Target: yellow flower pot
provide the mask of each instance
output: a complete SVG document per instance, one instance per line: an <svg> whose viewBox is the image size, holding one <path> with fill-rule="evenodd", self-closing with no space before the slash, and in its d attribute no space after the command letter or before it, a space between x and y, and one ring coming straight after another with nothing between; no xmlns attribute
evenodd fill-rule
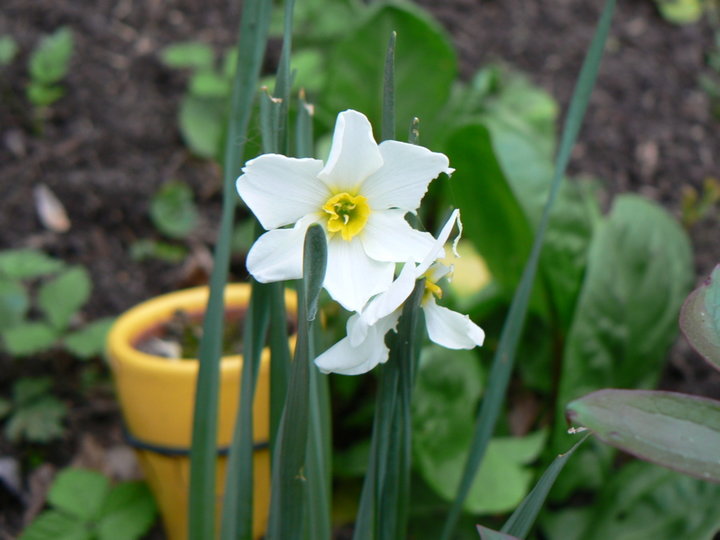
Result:
<svg viewBox="0 0 720 540"><path fill-rule="evenodd" d="M142 352L135 348L137 342L171 318L178 309L191 314L202 314L208 300L208 287L200 287L163 295L139 304L118 318L108 334L107 349L129 438L136 447L142 469L159 505L169 540L184 540L187 536L187 511L189 484L189 451L191 443L198 361L194 359L172 360ZM264 534L268 514L270 487L270 461L267 443L269 436L269 352L266 348L262 354L253 409L254 434L256 446L254 461L254 537ZM227 448L231 444L240 390L242 355L222 357L221 361L218 436L218 448ZM247 306L251 288L246 284L227 285L225 293L226 311L241 310ZM219 454L216 472L216 505L219 520L225 480L226 457ZM295 298L289 294L285 300L293 311Z"/></svg>

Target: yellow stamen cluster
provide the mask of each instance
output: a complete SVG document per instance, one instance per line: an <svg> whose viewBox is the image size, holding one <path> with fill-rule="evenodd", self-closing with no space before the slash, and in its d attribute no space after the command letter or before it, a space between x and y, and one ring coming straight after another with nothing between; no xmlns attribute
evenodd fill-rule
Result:
<svg viewBox="0 0 720 540"><path fill-rule="evenodd" d="M426 276L425 283L425 288L421 302L421 304L425 304L433 295L438 299L442 298L443 292L441 288L435 283L430 280L430 278Z"/></svg>
<svg viewBox="0 0 720 540"><path fill-rule="evenodd" d="M346 192L336 194L332 197L323 205L322 209L328 216L327 228L329 233L335 233L339 232L344 240L348 241L362 231L367 221L370 214L370 208L367 202L367 198L360 195L353 196Z"/></svg>

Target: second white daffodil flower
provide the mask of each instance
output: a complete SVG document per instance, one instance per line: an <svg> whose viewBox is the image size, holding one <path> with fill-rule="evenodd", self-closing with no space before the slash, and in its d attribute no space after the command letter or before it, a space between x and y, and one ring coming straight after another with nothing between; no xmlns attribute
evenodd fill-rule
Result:
<svg viewBox="0 0 720 540"><path fill-rule="evenodd" d="M311 158L298 159L276 154L265 154L248 162L237 182L238 193L268 232L259 238L248 253L247 269L259 282L268 282L302 278L303 237L312 223L320 223L326 231L328 240L328 262L324 286L335 300L350 311L360 311L371 297L386 290L393 281L395 262L421 262L435 241L432 235L412 229L403 216L417 210L430 182L441 173L451 174L447 157L422 147L396 141L385 141L378 145L374 139L368 118L358 112L349 109L338 116L327 163Z"/></svg>
<svg viewBox="0 0 720 540"><path fill-rule="evenodd" d="M385 343L385 334L396 326L402 305L411 294L417 279L425 278L425 289L420 304L425 316L425 323L429 338L441 346L452 349L471 349L484 343L484 331L466 316L438 305L435 299L442 296L442 291L436 283L450 272L451 268L435 261L444 253L442 247L449 237L451 231L456 223L460 226L459 213L456 209L447 222L436 240L419 266L409 260L398 277L387 290L371 300L363 311L350 317L347 326L347 336L319 356L314 362L322 371L350 375L367 372L378 364L387 362L389 351Z"/></svg>

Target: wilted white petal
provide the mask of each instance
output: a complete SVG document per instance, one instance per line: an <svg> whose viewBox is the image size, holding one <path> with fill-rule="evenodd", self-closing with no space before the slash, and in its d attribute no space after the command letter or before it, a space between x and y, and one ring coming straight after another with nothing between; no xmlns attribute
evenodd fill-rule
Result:
<svg viewBox="0 0 720 540"><path fill-rule="evenodd" d="M345 241L337 236L328 241L328 261L324 285L329 294L346 309L350 311L360 311L371 297L385 290L392 283L394 271L394 263L386 262L379 262L368 257L364 250L360 240L357 236L350 241Z"/></svg>
<svg viewBox="0 0 720 540"><path fill-rule="evenodd" d="M415 266L413 262L408 262L404 266L398 278L389 286L387 290L372 299L361 313L360 319L365 325L370 326L375 324L381 319L396 311L409 296L412 292L417 278ZM349 327L348 334L352 339L352 333ZM355 333L360 333L356 329Z"/></svg>
<svg viewBox="0 0 720 540"><path fill-rule="evenodd" d="M249 272L257 281L265 283L293 279L301 279L302 271L304 236L308 227L318 219L314 215L301 219L292 229L277 229L266 232L256 240L247 255L246 266Z"/></svg>
<svg viewBox="0 0 720 540"><path fill-rule="evenodd" d="M484 331L471 321L469 317L440 306L436 304L435 299L431 297L423 306L428 335L433 342L450 349L470 349L483 344L484 340Z"/></svg>
<svg viewBox="0 0 720 540"><path fill-rule="evenodd" d="M362 374L374 368L377 364L387 362L389 351L385 343L385 334L397 324L398 316L394 315L381 320L377 324L367 328L365 339L359 341L357 346L353 346L349 337L344 338L314 360L319 369L326 373L330 372L347 375ZM358 318L357 313L348 320L348 328L353 327Z"/></svg>
<svg viewBox="0 0 720 540"><path fill-rule="evenodd" d="M453 171L449 166L448 158L444 154L432 152L424 147L401 142L388 140L381 143L379 147L384 165L364 181L362 188L363 195L367 197L372 208L380 209L397 208L412 212L417 210L430 182L442 172L449 174Z"/></svg>
<svg viewBox="0 0 720 540"><path fill-rule="evenodd" d="M276 154L264 154L248 162L243 169L244 174L237 179L236 185L238 193L255 215L265 229L269 230L294 223L307 214L317 213L331 195L328 188L317 176L323 166L322 161L308 158L298 159Z"/></svg>
<svg viewBox="0 0 720 540"><path fill-rule="evenodd" d="M371 258L381 261L402 262L410 260L417 262L422 261L428 252L432 250L435 243L434 237L429 233L416 230L411 227L404 218L405 210L386 210L371 213L365 226L361 239L366 252ZM444 256L444 249L440 246L440 257Z"/></svg>
<svg viewBox="0 0 720 540"><path fill-rule="evenodd" d="M318 176L335 192L342 192L347 191L353 194L364 180L383 165L383 158L376 142L373 137L371 124L363 114L353 110L347 110L338 115L334 132L329 156L326 164Z"/></svg>

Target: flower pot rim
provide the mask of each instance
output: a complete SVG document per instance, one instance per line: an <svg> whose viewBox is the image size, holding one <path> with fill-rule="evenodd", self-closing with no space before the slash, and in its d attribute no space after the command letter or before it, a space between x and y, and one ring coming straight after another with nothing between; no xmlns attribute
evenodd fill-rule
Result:
<svg viewBox="0 0 720 540"><path fill-rule="evenodd" d="M122 358L124 363L145 365L150 369L159 371L196 373L198 368L198 360L194 358L171 359L140 351L134 346L140 336L149 329L169 320L179 308L204 313L209 295L209 286L200 286L168 293L151 298L136 305L119 316L108 333L107 342L108 359ZM226 308L234 308L245 307L250 300L251 286L246 283L227 284L224 292ZM221 358L224 369L239 369L242 363L242 354L226 355ZM286 304L290 312L296 311L296 299L294 294L286 292Z"/></svg>

